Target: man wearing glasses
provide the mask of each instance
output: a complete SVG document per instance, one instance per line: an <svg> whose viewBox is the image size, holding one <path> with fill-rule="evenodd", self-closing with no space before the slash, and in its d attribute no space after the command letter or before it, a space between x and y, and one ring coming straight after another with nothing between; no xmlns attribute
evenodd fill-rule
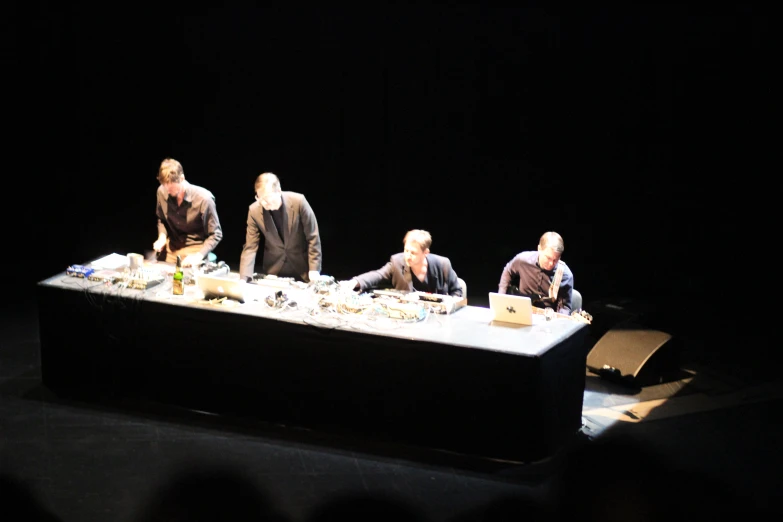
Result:
<svg viewBox="0 0 783 522"><path fill-rule="evenodd" d="M268 172L258 176L255 182L256 201L249 206L245 241L240 260L240 277L249 282L255 272L256 255L263 235L264 240L262 272L267 275L275 275L281 277L292 277L298 280L307 282L319 278L322 264L321 242L316 217L304 195L296 192L282 191L279 179L275 174Z"/></svg>

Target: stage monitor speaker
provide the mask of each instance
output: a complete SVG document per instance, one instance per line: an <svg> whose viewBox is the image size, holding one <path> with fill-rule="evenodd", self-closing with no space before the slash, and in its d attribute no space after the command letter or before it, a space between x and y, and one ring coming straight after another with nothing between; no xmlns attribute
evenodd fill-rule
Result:
<svg viewBox="0 0 783 522"><path fill-rule="evenodd" d="M665 332L648 328L638 324L625 322L608 331L601 337L588 354L586 363L588 370L608 380L635 387L639 387L664 382L665 378L676 370L676 354L671 342L673 336Z"/></svg>

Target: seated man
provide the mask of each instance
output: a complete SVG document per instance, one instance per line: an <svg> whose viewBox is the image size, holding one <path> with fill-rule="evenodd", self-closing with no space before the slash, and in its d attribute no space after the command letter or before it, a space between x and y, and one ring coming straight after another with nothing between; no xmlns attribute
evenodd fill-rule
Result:
<svg viewBox="0 0 783 522"><path fill-rule="evenodd" d="M458 297L462 297L462 288L448 258L430 253L430 248L432 241L430 233L424 230L413 229L407 232L404 238L404 252L393 255L387 263L382 268L362 274L340 284L353 290L365 291L373 289L390 288L406 291L418 291Z"/></svg>
<svg viewBox="0 0 783 522"><path fill-rule="evenodd" d="M571 299L574 286L574 277L570 269L560 258L564 250L564 243L562 238L557 232L546 232L541 237L536 251L525 251L516 255L504 268L500 279L498 293L505 294L514 294L530 297L533 305L540 308L551 308L557 312L563 314L570 315L572 311L572 304Z"/></svg>

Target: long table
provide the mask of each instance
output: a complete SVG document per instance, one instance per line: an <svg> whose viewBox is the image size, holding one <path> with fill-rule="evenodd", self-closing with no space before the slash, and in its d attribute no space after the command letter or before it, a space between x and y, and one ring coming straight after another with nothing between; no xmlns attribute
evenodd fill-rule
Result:
<svg viewBox="0 0 783 522"><path fill-rule="evenodd" d="M580 429L586 357L582 347L587 330L580 322L535 316L533 326L517 327L492 324L489 308L466 306L448 315L431 314L415 323L364 314L328 312L313 306L271 308L262 298L240 304L229 300L219 304L202 299L195 286L187 286L184 296L171 296L170 279L145 291L92 282L63 272L37 283L43 385L58 393L78 393L85 396L142 399L225 415L248 417L271 423L485 457L525 462L552 456Z"/></svg>

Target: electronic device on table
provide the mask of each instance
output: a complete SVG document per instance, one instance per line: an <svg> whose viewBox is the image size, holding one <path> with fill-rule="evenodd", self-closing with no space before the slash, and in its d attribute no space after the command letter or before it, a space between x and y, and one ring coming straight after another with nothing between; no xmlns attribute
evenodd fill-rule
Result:
<svg viewBox="0 0 783 522"><path fill-rule="evenodd" d="M221 275L228 275L230 271L230 267L223 261L216 263L215 262L207 261L200 266L197 271L198 274L203 274L216 276Z"/></svg>
<svg viewBox="0 0 783 522"><path fill-rule="evenodd" d="M378 298L395 300L402 303L421 303L431 312L441 314L449 314L454 312L467 304L467 299L463 297L457 297L448 295L431 293L418 291L407 291L392 289L381 289L377 290L373 290L372 294Z"/></svg>
<svg viewBox="0 0 783 522"><path fill-rule="evenodd" d="M153 287L165 281L165 274L155 270L143 267L131 270L126 266L123 271L101 268L97 269L91 266L81 265L71 265L65 270L68 276L81 278L96 282L106 283L112 285L122 285L127 288L145 290Z"/></svg>
<svg viewBox="0 0 783 522"><path fill-rule="evenodd" d="M223 276L207 274L198 276L197 281L198 288L202 291L205 299L213 299L228 298L243 303L248 299L246 288L247 283L237 278L228 278Z"/></svg>
<svg viewBox="0 0 783 522"><path fill-rule="evenodd" d="M261 274L254 273L251 280L252 284L277 288L289 288L296 280L292 277L279 277L275 275Z"/></svg>
<svg viewBox="0 0 783 522"><path fill-rule="evenodd" d="M83 278L87 278L95 271L94 268L89 267L84 265L70 265L66 270L66 274L73 277Z"/></svg>
<svg viewBox="0 0 783 522"><path fill-rule="evenodd" d="M489 295L489 303L493 322L508 323L526 326L533 325L533 309L531 299L525 296L520 296L490 292Z"/></svg>

